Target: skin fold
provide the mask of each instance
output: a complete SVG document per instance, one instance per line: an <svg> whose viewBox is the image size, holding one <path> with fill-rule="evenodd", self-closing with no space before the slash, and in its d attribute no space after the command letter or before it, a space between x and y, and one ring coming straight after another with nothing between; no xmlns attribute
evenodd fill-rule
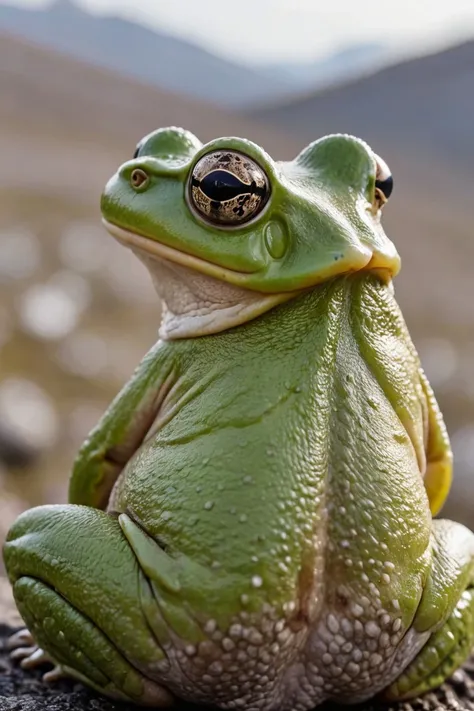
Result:
<svg viewBox="0 0 474 711"><path fill-rule="evenodd" d="M32 637L24 633L11 642L25 667L49 659L56 665L53 677L65 672L110 697L163 708L178 698L231 710L306 711L329 699L352 704L382 693L388 699L405 699L437 687L461 665L474 645L474 535L460 524L432 518L443 506L451 483L452 455L443 419L394 296L392 280L401 267L397 251L384 232L379 218L393 186L388 166L361 140L345 135L327 136L309 145L292 162L276 163L257 145L239 138L222 138L203 146L195 136L179 128L158 129L139 143L135 154L109 181L101 199L106 229L146 264L164 306L159 338L82 446L71 474L68 505L37 507L21 515L8 534L3 555L17 604Z"/></svg>

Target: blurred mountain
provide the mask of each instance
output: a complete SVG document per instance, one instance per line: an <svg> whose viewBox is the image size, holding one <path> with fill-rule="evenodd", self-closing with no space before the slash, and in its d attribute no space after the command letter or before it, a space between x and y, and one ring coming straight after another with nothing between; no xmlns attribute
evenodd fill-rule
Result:
<svg viewBox="0 0 474 711"><path fill-rule="evenodd" d="M427 155L435 155L471 176L474 153L473 127L474 107L474 40L437 53L405 61L358 80L317 92L306 93L295 99L272 104L250 113L253 117L310 139L316 135L331 132L347 132L363 136L369 141L392 146L418 157L420 150Z"/></svg>
<svg viewBox="0 0 474 711"><path fill-rule="evenodd" d="M258 68L271 78L283 79L292 84L292 95L305 90L319 91L326 86L343 81L347 81L362 75L368 71L373 71L378 64L388 62L388 51L386 45L376 42L366 42L347 47L335 52L324 58L314 62L304 63L300 62L276 64ZM260 103L265 103L265 98L261 96ZM290 100L287 96L285 100Z"/></svg>
<svg viewBox="0 0 474 711"><path fill-rule="evenodd" d="M472 178L460 151L439 148L451 131L453 142L471 97L450 90L448 83L468 88L461 62L455 75L441 61L431 79L416 66L404 65L392 71L408 86L406 96L393 79L393 90L404 104L388 103L391 110L410 117L411 125L399 126L375 95L368 93L367 80L309 99L310 114L290 113L292 105L257 114L261 123L177 96L7 36L0 38L0 419L8 417L8 430L15 428L44 454L20 480L0 470L0 483L34 504L64 500L68 473L75 450L156 337L161 310L146 271L136 258L106 234L100 224L99 197L104 184L120 163L132 156L137 140L158 126L185 125L205 141L220 135L242 135L260 143L274 158L291 159L304 144L326 132L349 129L368 139L394 170L395 191L384 211L384 226L402 254L403 269L396 281L397 297L444 411L457 453L458 473L447 513L473 526L474 481L474 322L472 265L474 261ZM432 98L430 115L417 100L417 92ZM440 125L431 144L422 133ZM465 153L472 151L472 142L466 140ZM419 109L406 106L408 97ZM441 132L441 113L447 126ZM272 121L288 132L269 126ZM435 100L436 87L440 93L438 105ZM412 81L418 71L418 88ZM376 79L382 92L384 82Z"/></svg>
<svg viewBox="0 0 474 711"><path fill-rule="evenodd" d="M227 106L239 106L268 101L294 94L308 86L314 86L357 73L374 64L384 52L383 44L365 44L344 50L320 62L313 63L250 68L219 57L187 41L151 30L141 25L112 16L102 17L89 14L70 0L58 0L44 9L28 9L0 4L0 29L106 68L110 68L166 90Z"/></svg>

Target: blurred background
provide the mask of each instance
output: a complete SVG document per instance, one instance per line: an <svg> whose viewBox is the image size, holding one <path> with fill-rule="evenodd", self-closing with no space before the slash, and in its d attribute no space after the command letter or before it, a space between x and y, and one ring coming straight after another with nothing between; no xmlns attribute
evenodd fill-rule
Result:
<svg viewBox="0 0 474 711"><path fill-rule="evenodd" d="M385 228L402 255L403 269L396 281L397 296L447 421L455 452L456 481L444 514L474 527L474 185L474 3L470 0L422 3L398 0L390 6L370 0L333 0L323 9L313 0L198 0L175 0L171 3L143 0L59 0L55 2L0 2L0 488L0 540L14 517L28 505L65 501L68 475L76 449L157 336L161 310L147 274L136 258L107 235L100 225L99 198L104 183L120 163L131 157L138 139L159 126L180 125L192 130L204 141L222 135L243 135L263 145L275 158L290 159L308 142L328 132L351 132L367 140L392 168L396 188L384 215Z"/></svg>

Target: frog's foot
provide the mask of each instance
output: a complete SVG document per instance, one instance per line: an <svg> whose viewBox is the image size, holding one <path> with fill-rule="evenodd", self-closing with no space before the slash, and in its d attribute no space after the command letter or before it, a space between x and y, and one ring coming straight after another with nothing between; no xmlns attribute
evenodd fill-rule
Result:
<svg viewBox="0 0 474 711"><path fill-rule="evenodd" d="M28 668L45 660L43 648L56 667L45 676L50 682L60 674L72 676L109 697L161 708L173 702L172 695L148 675L167 659L151 633L139 602L140 569L116 519L96 509L76 506L58 506L33 509L22 515L9 532L4 552L6 564L18 608L32 635L21 631L10 644L17 647L16 654ZM39 647L30 646L34 638Z"/></svg>
<svg viewBox="0 0 474 711"><path fill-rule="evenodd" d="M57 666L51 656L37 645L33 637L27 628L23 628L10 636L6 643L6 649L10 651L10 658L15 662L20 662L20 666L27 671L46 664L53 665L53 669L46 672L42 675L43 682L53 683L69 676L58 664Z"/></svg>
<svg viewBox="0 0 474 711"><path fill-rule="evenodd" d="M418 611L414 621L414 626L417 631L424 632L431 627L433 631L427 643L394 683L384 692L384 696L392 700L412 698L438 687L456 671L468 658L474 647L474 535L462 526L448 521L434 521L435 541L433 569Z"/></svg>

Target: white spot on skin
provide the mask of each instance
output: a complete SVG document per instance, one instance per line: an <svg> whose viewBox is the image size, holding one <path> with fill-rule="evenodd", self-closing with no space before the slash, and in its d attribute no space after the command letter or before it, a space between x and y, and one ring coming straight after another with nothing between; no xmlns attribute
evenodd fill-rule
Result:
<svg viewBox="0 0 474 711"><path fill-rule="evenodd" d="M360 672L360 666L357 664L353 662L349 662L346 667L347 673L351 676L357 676Z"/></svg>
<svg viewBox="0 0 474 711"><path fill-rule="evenodd" d="M390 584L391 580L390 576L388 574L384 573L381 577L381 582L383 582L385 584Z"/></svg>
<svg viewBox="0 0 474 711"><path fill-rule="evenodd" d="M249 642L254 645L261 645L263 642L263 637L259 631L255 629L251 629L249 634L248 637Z"/></svg>
<svg viewBox="0 0 474 711"><path fill-rule="evenodd" d="M374 638L379 637L381 633L381 629L374 621L370 621L366 623L365 628L366 633L369 637Z"/></svg>
<svg viewBox="0 0 474 711"><path fill-rule="evenodd" d="M242 637L243 632L243 628L241 624L236 623L232 625L231 626L229 630L229 635L232 637L238 638Z"/></svg>
<svg viewBox="0 0 474 711"><path fill-rule="evenodd" d="M327 618L327 626L330 631L334 634L337 634L339 630L339 624L336 618L333 614L329 614Z"/></svg>
<svg viewBox="0 0 474 711"><path fill-rule="evenodd" d="M251 582L252 586L256 588L260 588L263 584L263 581L261 577L262 576L256 575L252 577Z"/></svg>
<svg viewBox="0 0 474 711"><path fill-rule="evenodd" d="M380 665L383 661L383 659L381 655L377 653L375 653L370 656L370 658L369 662L371 667L376 667Z"/></svg>
<svg viewBox="0 0 474 711"><path fill-rule="evenodd" d="M277 634L281 632L282 632L285 627L285 620L280 619L275 625L275 631Z"/></svg>
<svg viewBox="0 0 474 711"><path fill-rule="evenodd" d="M215 620L211 619L207 621L205 625L204 630L207 634L211 634L215 632L217 628L217 624Z"/></svg>
<svg viewBox="0 0 474 711"><path fill-rule="evenodd" d="M185 650L184 650L187 656L191 657L195 655L197 650L196 649L194 645L188 644L190 645L186 645Z"/></svg>
<svg viewBox="0 0 474 711"><path fill-rule="evenodd" d="M359 604L355 603L354 602L351 606L351 610L352 614L356 617L360 617L363 614L364 610Z"/></svg>

